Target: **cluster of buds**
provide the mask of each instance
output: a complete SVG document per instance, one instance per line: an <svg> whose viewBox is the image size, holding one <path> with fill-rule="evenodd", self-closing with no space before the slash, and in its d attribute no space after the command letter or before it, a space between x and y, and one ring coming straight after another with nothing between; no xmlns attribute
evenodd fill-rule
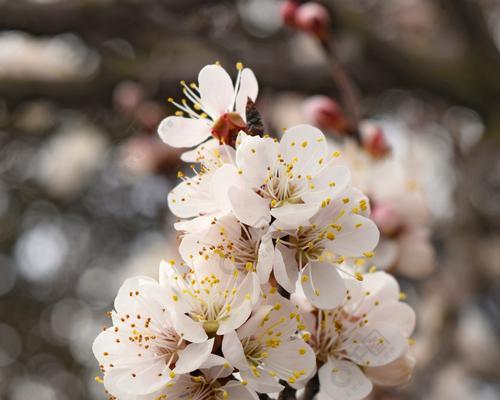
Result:
<svg viewBox="0 0 500 400"><path fill-rule="evenodd" d="M322 132L313 126L301 125L288 128L280 140L254 134L247 111L257 96L258 86L253 72L238 63L236 84L220 65L208 65L201 70L196 84L182 83L186 100L170 102L179 108L177 115L165 119L159 126L159 135L166 143L176 147L196 147L182 154L182 159L193 164L194 175L178 174L182 180L168 195L169 208L180 219L174 226L180 233L182 263L161 262L158 279L138 277L127 280L120 289L111 315L112 324L95 339L93 351L100 364L104 386L112 399L130 400L189 399L206 400L254 400L260 396L304 388L317 375L320 398L359 400L369 394L374 384L395 385L408 381L412 367L408 341L416 322L413 310L400 300L399 286L393 277L384 272L362 271L363 260L370 259L379 239L379 231L371 219L369 199L351 184L351 174L339 151L331 148Z"/></svg>

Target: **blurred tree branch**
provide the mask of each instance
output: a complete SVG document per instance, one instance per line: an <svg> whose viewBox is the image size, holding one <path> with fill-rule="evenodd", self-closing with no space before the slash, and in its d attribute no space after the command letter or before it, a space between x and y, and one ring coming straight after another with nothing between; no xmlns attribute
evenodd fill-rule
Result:
<svg viewBox="0 0 500 400"><path fill-rule="evenodd" d="M277 34L263 40L253 38L243 29L237 15L233 18L224 35L211 33L213 20L206 13L207 7L234 7L234 3L214 0L162 1L156 0L145 0L141 2L124 1L107 3L97 2L63 2L40 4L21 2L9 2L3 5L0 17L0 30L20 30L37 35L52 35L64 32L75 32L89 45L97 48L102 59L101 66L96 75L86 82L73 81L61 83L48 83L0 80L0 89L7 100L16 103L36 96L49 96L71 104L81 104L91 98L98 104L109 104L111 91L117 83L125 79L145 81L155 74L155 91L158 98L177 92L177 81L185 72L185 65L178 65L178 56L155 53L149 56L150 50L162 42L169 46L181 37L198 41L200 46L233 62L239 59L249 62L259 75L263 86L278 90L289 89L311 93L337 93L337 88L329 78L329 72L324 65L295 65L289 62L290 55L287 47L278 45L283 42L283 35ZM496 119L500 100L500 63L495 46L488 32L479 5L469 0L438 0L467 32L471 43L483 43L484 51L474 51L478 46L470 45L471 49L458 59L446 60L418 53L379 38L364 15L346 12L330 5L335 17L335 29L355 35L361 43L366 58L350 67L352 75L363 93L380 92L398 86L427 90L452 102L472 107L490 119ZM139 59L121 59L103 48L103 42L111 38L123 38L131 43L139 55L148 55ZM376 70L376 82L372 74L356 73L367 69ZM168 69L168 75L159 73Z"/></svg>

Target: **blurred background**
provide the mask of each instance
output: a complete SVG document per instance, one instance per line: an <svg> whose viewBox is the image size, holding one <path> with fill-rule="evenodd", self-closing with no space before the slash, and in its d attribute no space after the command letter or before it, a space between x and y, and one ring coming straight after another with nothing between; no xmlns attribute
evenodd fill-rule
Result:
<svg viewBox="0 0 500 400"><path fill-rule="evenodd" d="M166 196L176 181L179 151L162 144L155 133L159 121L174 111L165 99L181 97L179 79L195 80L200 67L218 60L234 77L237 60L254 69L260 84L258 107L270 132L300 122L317 122L307 100L320 93L339 100L338 88L331 76L328 58L314 37L283 25L280 1L271 0L0 0L0 399L21 400L106 399L102 386L94 380L99 371L89 346L106 321L116 292L125 277L140 274L155 274L159 260L176 257L176 235L172 227L174 219L167 209ZM401 389L377 389L373 399L500 399L500 4L498 0L334 0L320 2L328 9L336 57L359 90L361 114L382 127L406 182L419 187L426 218L400 223L421 225L408 236L397 236L393 227L384 225L385 208L378 214L386 242L386 263L395 273L418 316L415 351L418 362L413 382ZM391 186L398 178L378 167L378 176L360 176L359 185L377 200L379 183ZM359 169L371 170L372 160L346 148ZM401 266L391 251L397 243ZM337 132L331 138L344 145L342 135ZM410 201L406 211L410 215L416 210Z"/></svg>

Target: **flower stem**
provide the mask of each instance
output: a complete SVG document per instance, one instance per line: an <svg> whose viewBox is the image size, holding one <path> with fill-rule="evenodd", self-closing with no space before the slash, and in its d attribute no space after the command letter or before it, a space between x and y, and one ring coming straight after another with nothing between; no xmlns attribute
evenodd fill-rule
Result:
<svg viewBox="0 0 500 400"><path fill-rule="evenodd" d="M360 116L358 90L352 80L346 72L337 58L332 44L327 40L320 40L321 46L328 58L331 75L339 90L342 102L350 122L349 131L358 142L360 142L359 128Z"/></svg>
<svg viewBox="0 0 500 400"><path fill-rule="evenodd" d="M314 396L319 392L319 381L318 374L316 374L307 384L305 388L304 394L302 400L313 400Z"/></svg>
<svg viewBox="0 0 500 400"><path fill-rule="evenodd" d="M283 390L279 395L277 400L295 400L296 398L296 389L293 388L284 381L280 381L280 383L286 387Z"/></svg>

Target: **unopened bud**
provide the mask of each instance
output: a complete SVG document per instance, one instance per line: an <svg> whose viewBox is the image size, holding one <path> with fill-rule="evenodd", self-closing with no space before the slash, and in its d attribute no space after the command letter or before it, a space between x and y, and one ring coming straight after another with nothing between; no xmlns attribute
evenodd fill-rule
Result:
<svg viewBox="0 0 500 400"><path fill-rule="evenodd" d="M116 86L113 92L113 100L114 104L119 110L125 114L129 114L133 112L140 104L145 98L145 92L142 86L138 83L131 81L123 81Z"/></svg>
<svg viewBox="0 0 500 400"><path fill-rule="evenodd" d="M294 23L296 28L304 31L322 40L327 39L331 23L330 17L326 8L321 4L314 2L308 2L299 6L295 13Z"/></svg>
<svg viewBox="0 0 500 400"><path fill-rule="evenodd" d="M374 221L381 232L383 234L387 236L392 236L397 233L400 229L402 224L401 216L398 211L389 205L377 203L372 209L371 218Z"/></svg>
<svg viewBox="0 0 500 400"><path fill-rule="evenodd" d="M360 131L361 141L364 148L371 155L376 158L381 158L388 155L391 151L391 147L383 131L379 126L372 123L363 123L360 127Z"/></svg>
<svg viewBox="0 0 500 400"><path fill-rule="evenodd" d="M281 18L284 24L288 26L295 27L295 16L296 12L299 7L298 3L296 1L292 0L286 0L288 1L284 1L281 3L280 10Z"/></svg>
<svg viewBox="0 0 500 400"><path fill-rule="evenodd" d="M308 98L303 105L304 111L307 117L316 125L324 129L331 129L340 132L344 132L348 127L348 123L339 104L329 97L324 95L318 95Z"/></svg>

